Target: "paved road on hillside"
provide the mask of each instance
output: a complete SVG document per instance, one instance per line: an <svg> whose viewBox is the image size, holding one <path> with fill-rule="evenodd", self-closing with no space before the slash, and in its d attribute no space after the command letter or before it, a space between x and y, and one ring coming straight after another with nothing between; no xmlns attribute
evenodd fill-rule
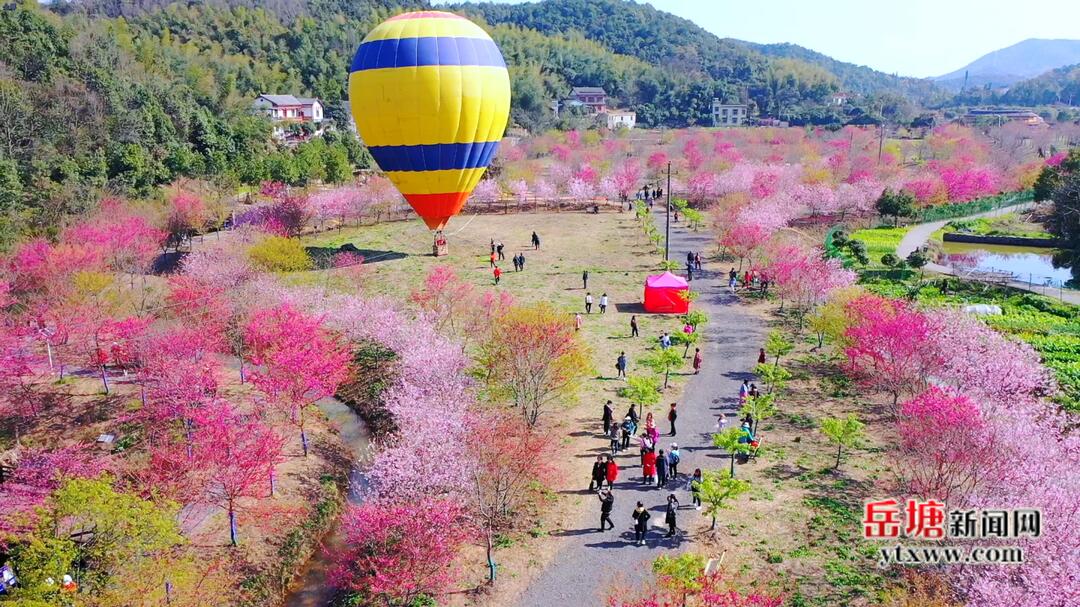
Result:
<svg viewBox="0 0 1080 607"><path fill-rule="evenodd" d="M1006 213L1022 211L1033 207L1035 203L1022 204L956 219L925 223L912 226L904 236L898 246L896 254L902 259L907 257L910 253L926 244L932 234L943 227L950 221L960 221L1001 215ZM1021 280L1010 280L1002 283L1010 287L1039 294L1075 305L1080 305L1080 293L1072 290L1049 286L1039 286L1038 279L1033 283ZM925 266L925 271L970 278L957 269L932 262Z"/></svg>
<svg viewBox="0 0 1080 607"><path fill-rule="evenodd" d="M664 491L641 483L640 459L636 443L616 457L621 471L615 485L615 502L612 519L617 528L599 533L599 501L585 490L586 478L582 478L582 510L562 528L551 531L562 543L552 563L525 591L516 604L521 607L552 607L602 604L604 594L614 580L631 581L643 579L652 560L661 555L686 550L688 541L683 533L665 540L666 529L651 527L645 547L634 546L631 513L640 499L653 513L649 523L663 522L665 497L674 491L684 508L679 512L679 525L692 528L702 515L690 507L691 497L684 489L687 476L696 468L720 468L726 460L710 445L718 415L723 411L733 423L738 407L737 390L756 362L758 349L763 343L766 330L760 319L742 309L725 285L728 267L706 262L702 277L695 276L691 287L701 293L694 306L708 314L710 321L704 328L703 370L689 380L683 400L678 403L677 437L661 436L659 447L667 452L674 441L679 445L682 456L679 482L670 482ZM704 257L715 249L714 238L706 231L690 232L681 224L672 224L670 258L684 264L687 251L700 251ZM654 409L658 429L663 433L669 428L666 417L668 399ZM607 452L608 441L597 432L589 456ZM625 407L615 409L618 420L625 414ZM679 330L678 321L672 317L671 331ZM655 214L663 230L663 212ZM602 402L596 402L597 425Z"/></svg>

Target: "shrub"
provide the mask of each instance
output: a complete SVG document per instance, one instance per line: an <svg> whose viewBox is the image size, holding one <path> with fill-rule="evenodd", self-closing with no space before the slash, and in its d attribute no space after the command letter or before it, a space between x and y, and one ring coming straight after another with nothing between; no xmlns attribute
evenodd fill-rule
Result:
<svg viewBox="0 0 1080 607"><path fill-rule="evenodd" d="M307 271L313 268L313 261L299 241L295 239L278 236L269 236L250 248L248 252L249 257L254 264L263 270L281 272Z"/></svg>

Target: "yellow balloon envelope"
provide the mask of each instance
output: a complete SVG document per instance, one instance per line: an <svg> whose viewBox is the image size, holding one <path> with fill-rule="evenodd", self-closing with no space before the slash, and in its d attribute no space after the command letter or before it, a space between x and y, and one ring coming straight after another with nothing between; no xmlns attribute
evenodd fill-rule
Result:
<svg viewBox="0 0 1080 607"><path fill-rule="evenodd" d="M507 123L510 103L510 84L505 62L496 44L479 26L458 15L437 11L404 13L388 19L370 31L357 50L350 69L349 90L351 110L360 133L376 162L429 227L437 231L459 212L493 158Z"/></svg>

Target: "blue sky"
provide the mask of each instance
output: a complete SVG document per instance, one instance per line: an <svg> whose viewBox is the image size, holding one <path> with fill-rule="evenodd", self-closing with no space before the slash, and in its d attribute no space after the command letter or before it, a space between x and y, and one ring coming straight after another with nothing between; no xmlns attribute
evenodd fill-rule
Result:
<svg viewBox="0 0 1080 607"><path fill-rule="evenodd" d="M1080 38L1080 0L665 0L649 0L649 5L694 21L714 34L762 43L791 42L851 63L866 65L885 72L918 77L937 76L960 68L984 54L1029 38Z"/></svg>

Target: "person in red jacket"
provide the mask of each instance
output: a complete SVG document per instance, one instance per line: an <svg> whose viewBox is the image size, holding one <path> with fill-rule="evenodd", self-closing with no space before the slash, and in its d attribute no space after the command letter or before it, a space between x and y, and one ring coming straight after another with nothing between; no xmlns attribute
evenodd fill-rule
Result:
<svg viewBox="0 0 1080 607"><path fill-rule="evenodd" d="M618 471L618 466L611 456L607 456L607 460L606 481L607 479L609 489L613 488L613 482L617 479Z"/></svg>
<svg viewBox="0 0 1080 607"><path fill-rule="evenodd" d="M646 485L647 484L653 484L656 480L656 452L653 450L649 450L643 454L642 459L643 463L642 467Z"/></svg>
<svg viewBox="0 0 1080 607"><path fill-rule="evenodd" d="M499 284L502 272L498 266L495 266L493 272L495 285Z"/></svg>

